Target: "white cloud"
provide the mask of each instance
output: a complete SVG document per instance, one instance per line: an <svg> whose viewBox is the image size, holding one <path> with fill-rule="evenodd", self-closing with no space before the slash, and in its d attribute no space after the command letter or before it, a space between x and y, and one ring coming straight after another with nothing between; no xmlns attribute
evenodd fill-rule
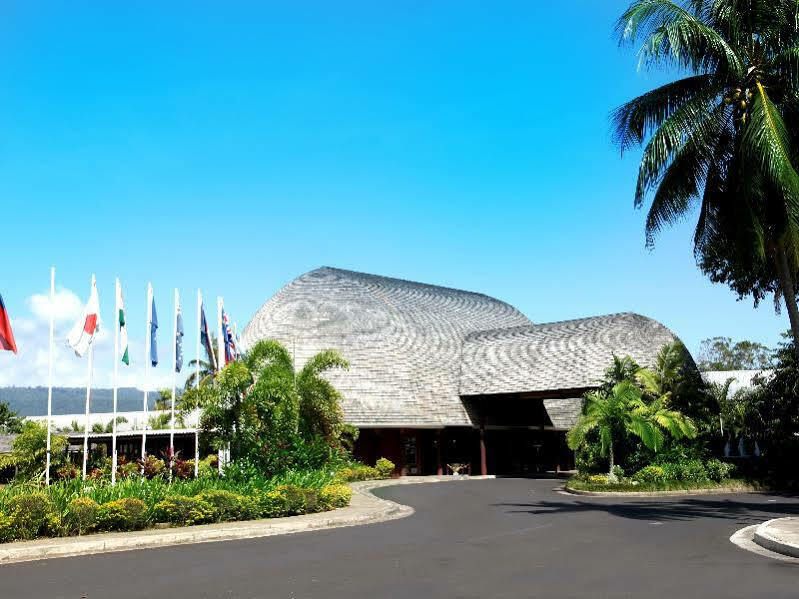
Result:
<svg viewBox="0 0 799 599"><path fill-rule="evenodd" d="M31 314L11 319L19 353L0 352L0 386L48 386L49 348L49 319L51 306L48 294L34 294L26 301ZM67 345L66 338L70 329L82 312L83 304L80 298L71 290L63 288L56 292L53 307L55 317L53 355L53 386L82 387L86 385L88 374L87 355L79 359ZM92 386L98 388L110 388L113 384L113 327L109 328L101 325L93 344L94 348ZM144 387L144 337L130 336L129 343L131 366L119 364L119 386ZM172 378L169 367L171 353L167 335L161 334L158 339L163 361L156 367L149 369L148 386L151 390L172 386ZM185 372L177 378L178 385L182 385Z"/></svg>
<svg viewBox="0 0 799 599"><path fill-rule="evenodd" d="M34 316L39 320L49 323L51 312L53 313L55 322L74 321L80 316L83 306L81 299L73 292L67 289L61 288L55 292L52 305L49 294L35 294L28 298L27 303Z"/></svg>

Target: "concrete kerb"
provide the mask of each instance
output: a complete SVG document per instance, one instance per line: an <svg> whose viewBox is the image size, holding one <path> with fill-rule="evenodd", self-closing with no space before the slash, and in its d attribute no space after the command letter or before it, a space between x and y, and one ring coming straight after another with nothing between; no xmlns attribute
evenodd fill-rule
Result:
<svg viewBox="0 0 799 599"><path fill-rule="evenodd" d="M742 493L749 494L767 493L769 492L747 488L717 488L697 489L675 490L653 491L631 492L617 492L591 491L574 489L564 485L561 489L566 493L579 496L594 497L609 497L652 498L663 497L686 496L718 495Z"/></svg>
<svg viewBox="0 0 799 599"><path fill-rule="evenodd" d="M124 533L104 533L82 536L44 539L16 542L0 545L0 564L12 563L45 559L188 544L255 538L381 522L406 517L414 513L413 508L377 497L371 493L373 489L390 485L473 480L494 477L466 476L433 476L357 482L350 484L353 494L351 504L347 507L326 512L281 518L202 525L179 528L153 529Z"/></svg>
<svg viewBox="0 0 799 599"><path fill-rule="evenodd" d="M765 549L791 557L795 558L799 558L799 518L786 517L769 520L757 526L754 531L753 541Z"/></svg>

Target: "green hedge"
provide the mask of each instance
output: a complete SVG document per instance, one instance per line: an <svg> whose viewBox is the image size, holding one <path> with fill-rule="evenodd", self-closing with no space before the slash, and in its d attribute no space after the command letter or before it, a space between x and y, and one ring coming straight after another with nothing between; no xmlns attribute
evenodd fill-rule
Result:
<svg viewBox="0 0 799 599"><path fill-rule="evenodd" d="M31 483L13 484L0 490L0 542L51 536L77 535L103 531L125 531L138 530L160 523L182 526L205 523L280 517L319 512L348 506L351 499L351 491L345 482L370 478L387 478L393 473L394 463L382 458L374 467L357 464L338 472L312 471L290 471L278 477L265 479L244 465L229 469L224 477L210 475L200 479L167 481L157 476L149 479L133 476L119 480L115 486L104 480L91 481L88 485L77 479L59 481L44 490Z"/></svg>

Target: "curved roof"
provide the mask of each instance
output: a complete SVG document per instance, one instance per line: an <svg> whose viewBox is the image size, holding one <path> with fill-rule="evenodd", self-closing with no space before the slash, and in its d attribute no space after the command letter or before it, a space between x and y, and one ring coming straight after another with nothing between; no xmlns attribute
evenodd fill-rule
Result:
<svg viewBox="0 0 799 599"><path fill-rule="evenodd" d="M482 331L468 335L464 342L460 391L461 395L473 395L579 389L596 386L614 356L629 355L642 366L652 365L662 346L677 339L668 328L652 319L633 313L620 313L559 322Z"/></svg>
<svg viewBox="0 0 799 599"><path fill-rule="evenodd" d="M263 305L243 331L241 343L245 350L261 339L273 338L282 341L295 355L298 368L317 351L334 347L351 363L349 372L331 372L328 377L343 396L342 408L349 423L373 426L420 426L471 425L470 420L459 397L460 353L467 335L483 330L532 325L528 318L509 304L481 294L327 267L322 267L302 275L288 284Z"/></svg>

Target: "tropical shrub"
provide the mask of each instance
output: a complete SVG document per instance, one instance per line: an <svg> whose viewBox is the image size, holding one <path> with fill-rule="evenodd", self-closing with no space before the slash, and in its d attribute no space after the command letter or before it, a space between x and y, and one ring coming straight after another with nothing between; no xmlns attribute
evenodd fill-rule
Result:
<svg viewBox="0 0 799 599"><path fill-rule="evenodd" d="M94 529L97 524L99 509L99 504L91 498L85 497L79 497L70 501L65 519L66 530L70 533L81 535Z"/></svg>
<svg viewBox="0 0 799 599"><path fill-rule="evenodd" d="M203 491L196 496L197 499L204 502L213 508L216 521L228 521L246 519L253 516L254 508L252 502L246 497L233 492L221 489L208 489Z"/></svg>
<svg viewBox="0 0 799 599"><path fill-rule="evenodd" d="M341 482L353 482L380 478L379 472L376 468L360 464L358 464L342 469L337 473L336 479Z"/></svg>
<svg viewBox="0 0 799 599"><path fill-rule="evenodd" d="M54 507L49 497L44 492L37 491L26 493L22 493L11 498L7 503L6 508L11 521L11 526L15 538L24 539L31 539L41 536L57 533L59 528L59 519L55 512Z"/></svg>
<svg viewBox="0 0 799 599"><path fill-rule="evenodd" d="M148 511L147 504L140 499L132 497L126 497L104 503L98 509L98 529L103 530L118 530L123 531L138 530L144 528L148 520Z"/></svg>
<svg viewBox="0 0 799 599"><path fill-rule="evenodd" d="M12 441L12 450L10 454L0 456L0 468L7 467L16 467L18 476L23 479L31 479L43 476L46 465L46 455L47 429L43 424L27 420L23 423L21 433ZM66 462L65 452L68 444L67 436L58 434L51 434L51 473L55 474Z"/></svg>
<svg viewBox="0 0 799 599"><path fill-rule="evenodd" d="M389 460L385 458L381 458L376 461L375 468L376 469L378 478L385 479L391 477L393 473L395 468L395 464Z"/></svg>
<svg viewBox="0 0 799 599"><path fill-rule="evenodd" d="M151 455L147 455L144 459L140 459L138 464L145 478L150 479L157 477L164 476L166 469L166 465L163 460Z"/></svg>
<svg viewBox="0 0 799 599"><path fill-rule="evenodd" d="M180 495L171 495L154 505L154 516L157 522L167 522L178 525L183 526L212 522L216 519L217 515L213 506L198 497L191 497Z"/></svg>
<svg viewBox="0 0 799 599"><path fill-rule="evenodd" d="M706 472L709 479L715 482L720 482L725 479L730 477L735 469L734 464L726 463L714 458L708 461L705 465Z"/></svg>
<svg viewBox="0 0 799 599"><path fill-rule="evenodd" d="M589 484L596 485L605 485L609 483L609 477L606 475L601 475L598 474L594 475L588 475L585 479Z"/></svg>
<svg viewBox="0 0 799 599"><path fill-rule="evenodd" d="M679 462L671 462L660 464L666 476L667 480L671 480L692 483L704 482L709 480L707 471L701 461L697 459L692 459Z"/></svg>
<svg viewBox="0 0 799 599"><path fill-rule="evenodd" d="M258 516L266 518L273 518L288 515L288 501L286 495L280 490L274 490L260 493L255 498L258 512Z"/></svg>
<svg viewBox="0 0 799 599"><path fill-rule="evenodd" d="M666 481L666 474L662 466L650 465L641 469L633 475L633 480L643 483L662 483Z"/></svg>
<svg viewBox="0 0 799 599"><path fill-rule="evenodd" d="M0 543L11 541L14 539L15 533L12 518L0 512Z"/></svg>
<svg viewBox="0 0 799 599"><path fill-rule="evenodd" d="M350 502L352 495L352 491L348 486L340 484L334 484L323 487L319 492L319 502L324 511L336 508L346 507Z"/></svg>

